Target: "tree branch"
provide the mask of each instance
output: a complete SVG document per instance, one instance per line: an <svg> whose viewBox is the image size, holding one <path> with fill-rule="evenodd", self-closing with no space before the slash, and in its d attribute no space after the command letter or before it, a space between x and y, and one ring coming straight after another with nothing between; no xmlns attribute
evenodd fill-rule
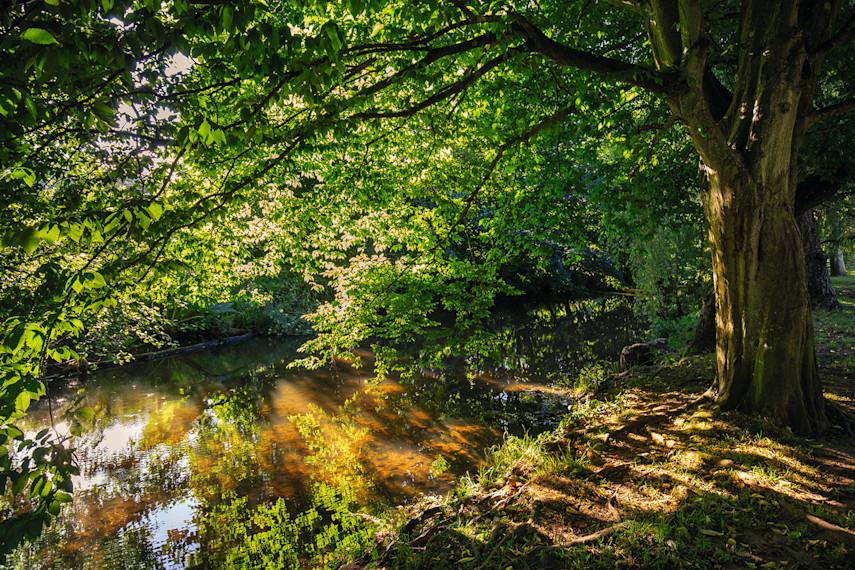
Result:
<svg viewBox="0 0 855 570"><path fill-rule="evenodd" d="M822 43L810 54L814 57L822 56L836 48L851 41L855 38L855 15L853 15L841 28L838 32Z"/></svg>
<svg viewBox="0 0 855 570"><path fill-rule="evenodd" d="M665 96L674 95L683 83L677 71L661 72L645 66L637 65L610 58L598 56L566 46L549 38L520 14L515 11L508 14L523 30L531 50L560 65L592 72L643 88L652 93Z"/></svg>
<svg viewBox="0 0 855 570"><path fill-rule="evenodd" d="M804 129L809 129L818 122L844 114L855 111L855 99L849 99L824 108L815 110L808 115L805 120L806 125Z"/></svg>
<svg viewBox="0 0 855 570"><path fill-rule="evenodd" d="M841 185L816 176L811 176L802 181L797 184L794 206L794 214L797 218L803 213L825 202L833 197Z"/></svg>
<svg viewBox="0 0 855 570"><path fill-rule="evenodd" d="M399 111L377 112L366 112L353 114L352 118L357 119L394 118L409 117L430 106L437 103L466 89L483 76L494 68L508 59L508 54L502 54L487 63L472 73L461 80L447 86L415 106Z"/></svg>

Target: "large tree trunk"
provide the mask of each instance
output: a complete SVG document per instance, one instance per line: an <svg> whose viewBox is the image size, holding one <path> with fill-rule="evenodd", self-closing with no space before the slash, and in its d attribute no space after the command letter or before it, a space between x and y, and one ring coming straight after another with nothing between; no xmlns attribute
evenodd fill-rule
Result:
<svg viewBox="0 0 855 570"><path fill-rule="evenodd" d="M830 309L839 308L836 290L831 282L827 268L827 259L821 249L815 215L812 210L800 209L800 205L808 204L807 200L801 199L803 186L801 183L797 189L795 212L800 230L805 257L807 286L812 306ZM704 298L698 321L694 330L693 336L688 345L687 354L698 355L715 351L715 289L711 288ZM810 182L804 185L809 189L815 186Z"/></svg>
<svg viewBox="0 0 855 570"><path fill-rule="evenodd" d="M815 215L813 210L808 210L797 218L802 240L805 256L807 288L812 306L827 309L833 309L839 306L836 291L829 277L827 259L821 248Z"/></svg>
<svg viewBox="0 0 855 570"><path fill-rule="evenodd" d="M812 315L805 279L805 267L800 233L790 206L775 198L781 185L788 185L789 169L779 168L778 176L769 177L767 185L756 184L753 177L735 177L719 172L709 173L710 188L705 203L713 253L714 283L716 295L717 347L717 370L719 401L723 409L741 409L780 419L800 433L815 433L826 428L824 405L815 356Z"/></svg>
<svg viewBox="0 0 855 570"><path fill-rule="evenodd" d="M816 361L810 301L805 280L805 261L799 229L794 215L797 180L797 163L801 142L812 121L817 74L827 51L821 48L833 33L844 0L810 3L797 0L744 0L740 3L739 28L733 42L739 52L730 91L707 66L709 41L705 28L703 4L697 0L648 0L632 4L643 15L657 67L676 73L681 80L665 99L675 117L683 123L701 159L706 181L702 192L712 254L716 304L718 400L723 408L770 416L806 435L823 431L828 425Z"/></svg>
<svg viewBox="0 0 855 570"><path fill-rule="evenodd" d="M831 276L845 276L848 274L846 268L844 254L839 244L838 243L835 254L831 256Z"/></svg>

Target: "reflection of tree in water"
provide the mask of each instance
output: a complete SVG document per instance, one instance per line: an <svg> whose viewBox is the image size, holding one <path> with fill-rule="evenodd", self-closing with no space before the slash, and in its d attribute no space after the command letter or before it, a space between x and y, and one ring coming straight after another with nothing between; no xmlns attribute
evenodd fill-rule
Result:
<svg viewBox="0 0 855 570"><path fill-rule="evenodd" d="M200 353L91 375L85 403L97 413L77 443L84 475L96 479L76 492L73 516L60 517L29 555L42 562L17 566L84 568L89 560L136 560L132 567L146 567L153 560L183 561L187 555L206 567L228 567L223 560L241 561L248 551L261 552L277 540L301 543L292 550L308 556L316 544L305 536L330 527L336 516L351 508L370 509L407 500L421 491L446 491L458 476L478 465L484 449L500 441L503 432L538 431L559 420L569 402L529 384L520 390L517 381L554 382L569 378L586 362L616 353L629 339L626 311L602 312L602 307L590 305L585 311L565 315L561 310L535 312L525 318L497 315L473 337L444 332L453 344L479 347L454 357L438 353L432 368L415 368L406 385L393 381L370 384L371 370L355 370L344 362L316 372L286 369L296 343L281 348L266 339L229 347L218 355ZM188 499L192 525L156 539L147 528L152 516ZM121 449L98 445L126 432L137 434ZM451 469L444 473L434 467L447 461ZM35 422L47 413L38 411L27 418ZM312 522L298 517L314 510ZM371 354L362 352L363 361L370 364ZM346 544L347 532L334 538Z"/></svg>
<svg viewBox="0 0 855 570"><path fill-rule="evenodd" d="M593 362L605 360L617 360L621 348L634 340L639 328L633 317L630 304L622 299L605 299L601 300L576 303L572 311L560 307L549 310L544 308L521 313L499 313L485 324L486 334L480 351L467 354L466 364L470 374L493 376L502 379L543 383L548 385L563 384L576 376L581 368Z"/></svg>
<svg viewBox="0 0 855 570"><path fill-rule="evenodd" d="M104 540L100 549L94 553L88 550L80 550L68 545L59 552L52 553L53 558L62 558L62 566L57 566L41 552L31 549L19 549L7 561L8 567L25 570L33 570L41 568L89 568L146 570L163 568L162 557L153 546L154 541L150 529L142 525L130 525ZM66 544L67 527L59 525L50 525L44 532L39 541L55 544Z"/></svg>

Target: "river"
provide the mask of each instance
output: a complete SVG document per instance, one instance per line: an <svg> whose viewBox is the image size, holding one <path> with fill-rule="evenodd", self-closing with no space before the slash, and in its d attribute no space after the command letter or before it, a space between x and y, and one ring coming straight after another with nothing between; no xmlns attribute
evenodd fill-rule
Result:
<svg viewBox="0 0 855 570"><path fill-rule="evenodd" d="M358 509L367 519L392 505L405 505L428 493L447 493L463 475L475 475L486 449L501 442L505 434L537 433L555 427L574 402L561 388L571 383L582 366L603 358L615 360L620 347L636 339L627 307L588 304L571 313L545 311L494 318L489 327L490 356L448 358L443 368L417 369L409 382L373 380L371 352L361 351L361 370L339 361L317 371L290 367L304 338L255 338L230 345L97 371L82 379L51 386L49 403L43 398L19 424L30 434L51 425L50 410L58 433L70 430L62 416L83 388L81 403L95 412L72 443L81 474L74 480L74 497L36 543L10 557L7 568L220 568L264 565L263 554L251 555L265 539L284 541L277 549L290 556L271 565L305 557L305 543L319 540L306 530L332 527L348 533L343 512ZM277 528L286 530L278 538L261 531Z"/></svg>

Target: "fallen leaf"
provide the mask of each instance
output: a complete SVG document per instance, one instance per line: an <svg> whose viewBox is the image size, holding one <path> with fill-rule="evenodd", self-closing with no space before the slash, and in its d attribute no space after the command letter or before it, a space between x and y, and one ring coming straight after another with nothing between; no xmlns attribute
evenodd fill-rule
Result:
<svg viewBox="0 0 855 570"><path fill-rule="evenodd" d="M723 533L717 531L706 529L699 529L699 532L706 535L711 536L723 536Z"/></svg>

